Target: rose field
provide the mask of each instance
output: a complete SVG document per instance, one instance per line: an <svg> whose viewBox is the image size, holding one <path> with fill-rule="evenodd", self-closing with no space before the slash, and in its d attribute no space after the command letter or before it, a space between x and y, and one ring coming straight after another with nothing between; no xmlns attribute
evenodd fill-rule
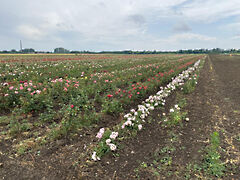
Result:
<svg viewBox="0 0 240 180"><path fill-rule="evenodd" d="M39 54L13 55L0 55L0 178L5 179L211 179L227 178L234 179L239 175L240 152L239 115L239 86L239 78L240 56L236 55L168 54L130 55L94 54L48 54Z"/></svg>
<svg viewBox="0 0 240 180"><path fill-rule="evenodd" d="M14 56L14 62L7 58L3 57L5 63L1 63L1 106L2 118L9 120L8 127L8 132L13 136L26 132L34 133L39 132L38 127L46 127L41 129L41 134L37 133L36 138L44 142L48 139L58 139L67 136L81 128L97 125L104 126L117 123L121 117L121 114L135 104L141 102L148 95L156 91L158 87L165 83L198 60L201 56L178 56L159 55L157 56L92 56L68 57L55 57L27 56L25 63L21 56L18 62ZM34 137L33 133L31 138L35 138ZM20 151L24 151L21 147Z"/></svg>

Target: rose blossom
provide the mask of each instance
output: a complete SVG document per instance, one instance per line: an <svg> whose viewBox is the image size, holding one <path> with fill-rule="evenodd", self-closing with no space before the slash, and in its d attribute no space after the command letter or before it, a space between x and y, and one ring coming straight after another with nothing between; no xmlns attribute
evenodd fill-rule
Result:
<svg viewBox="0 0 240 180"><path fill-rule="evenodd" d="M96 161L101 159L96 155L96 152L93 152L92 157L93 160Z"/></svg>
<svg viewBox="0 0 240 180"><path fill-rule="evenodd" d="M112 132L110 136L111 139L116 139L117 135L118 137L118 132Z"/></svg>
<svg viewBox="0 0 240 180"><path fill-rule="evenodd" d="M142 129L142 125L140 123L138 126L139 131L140 130Z"/></svg>
<svg viewBox="0 0 240 180"><path fill-rule="evenodd" d="M110 142L109 146L112 151L115 151L116 149L116 145L111 143Z"/></svg>
<svg viewBox="0 0 240 180"><path fill-rule="evenodd" d="M101 139L104 133L105 129L103 128L101 128L97 134L96 137L99 139Z"/></svg>
<svg viewBox="0 0 240 180"><path fill-rule="evenodd" d="M107 139L106 142L107 145L109 145L111 141L111 139Z"/></svg>
<svg viewBox="0 0 240 180"><path fill-rule="evenodd" d="M36 90L36 93L39 94L42 92L40 90Z"/></svg>

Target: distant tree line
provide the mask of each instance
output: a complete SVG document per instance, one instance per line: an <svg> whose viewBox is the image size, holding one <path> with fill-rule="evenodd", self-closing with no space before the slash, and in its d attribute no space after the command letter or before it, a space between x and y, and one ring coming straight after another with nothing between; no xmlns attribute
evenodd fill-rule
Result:
<svg viewBox="0 0 240 180"><path fill-rule="evenodd" d="M7 50L0 51L0 54L8 54L6 53L13 54L29 54L44 53L48 54L51 53L62 54L60 53L68 54L66 53L75 54L161 54L165 53L174 54L199 54L218 53L240 53L240 49L231 49L225 50L220 48L208 49L190 49L186 50L170 51L159 51L155 50L151 51L146 50L140 51L125 50L119 51L103 51L99 52L89 51L75 51L77 50L71 51L66 49L62 47L57 47L59 48L55 48L53 52L45 51L37 51L32 48L28 48L17 51L18 50L13 49L9 51Z"/></svg>
<svg viewBox="0 0 240 180"><path fill-rule="evenodd" d="M7 51L9 50L4 50L0 51L0 54L30 54L43 53L47 53L45 54L49 53L53 53L52 52L46 51L37 51L32 48L27 48L25 49L19 50L19 51L14 49Z"/></svg>
<svg viewBox="0 0 240 180"><path fill-rule="evenodd" d="M169 53L174 54L172 53L179 54L200 54L217 53L240 53L240 49L232 49L226 50L218 48L213 48L215 49L190 49L186 50L170 51L155 51L157 50L151 51L133 51L129 50L125 51L107 51L97 52L100 54L105 54L109 53L114 54L158 54Z"/></svg>
<svg viewBox="0 0 240 180"><path fill-rule="evenodd" d="M26 53L24 54L31 53L35 53L35 50L32 48L25 48L27 49L23 49L18 51L14 49L13 49L9 51L6 50L0 51L0 53L9 53L13 54L18 53Z"/></svg>

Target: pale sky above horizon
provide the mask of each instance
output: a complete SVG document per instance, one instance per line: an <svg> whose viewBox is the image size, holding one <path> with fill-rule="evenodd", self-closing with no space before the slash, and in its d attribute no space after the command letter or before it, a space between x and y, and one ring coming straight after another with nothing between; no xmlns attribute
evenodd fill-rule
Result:
<svg viewBox="0 0 240 180"><path fill-rule="evenodd" d="M15 49L19 50L19 41L22 40L23 44L23 48L33 48L36 50L53 51L55 47L63 47L70 50L88 50L92 51L115 50L177 50L181 49L214 48L218 47L225 49L235 48L240 49L240 0L185 0L155 0L151 1L147 0L70 0L66 1L60 0L2 0L0 8L0 50L8 50Z"/></svg>

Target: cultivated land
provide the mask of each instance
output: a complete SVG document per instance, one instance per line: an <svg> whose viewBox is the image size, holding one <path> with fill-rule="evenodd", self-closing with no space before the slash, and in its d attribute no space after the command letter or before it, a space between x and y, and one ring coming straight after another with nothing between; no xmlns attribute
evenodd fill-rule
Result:
<svg viewBox="0 0 240 180"><path fill-rule="evenodd" d="M30 56L16 57L4 56L0 57L2 62L1 67L1 81L0 154L0 178L5 179L148 179L218 179L238 179L240 175L239 163L240 159L240 70L240 56L216 55L205 56L189 55L140 55L136 56L114 55L98 56L94 55L72 56ZM139 119L131 128L135 133L129 131L125 134L119 131L120 142L112 140L117 146L117 150L113 151L99 145L100 140L95 137L100 128L105 128L109 127L116 131L115 127L123 121L123 116L138 105L150 95L154 95L158 91L160 86L165 86L174 77L198 60L205 58L204 65L199 74L198 70L191 76L192 78L166 98L165 106L157 106L150 113L145 123ZM91 156L93 151L97 151L102 156L100 161L92 161ZM177 103L181 110L171 111ZM142 129L138 130L138 125L143 125Z"/></svg>

